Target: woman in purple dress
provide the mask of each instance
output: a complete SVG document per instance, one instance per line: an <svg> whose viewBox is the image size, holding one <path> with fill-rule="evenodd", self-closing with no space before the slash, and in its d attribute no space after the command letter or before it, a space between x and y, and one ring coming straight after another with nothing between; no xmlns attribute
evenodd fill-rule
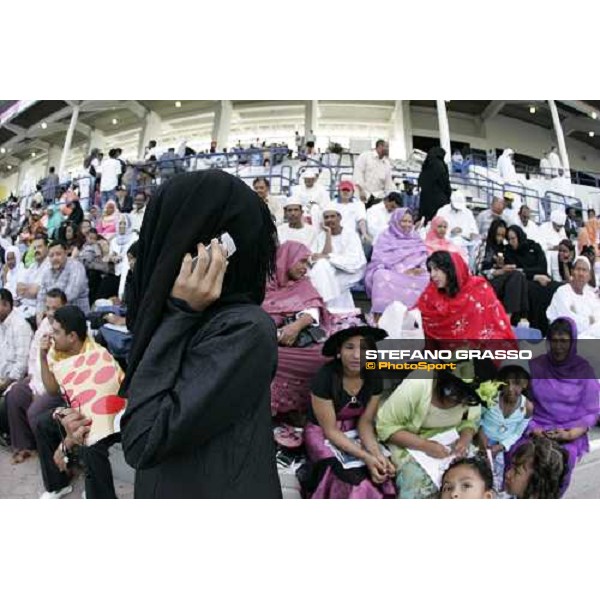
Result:
<svg viewBox="0 0 600 600"><path fill-rule="evenodd" d="M379 398L383 388L383 381L369 377L361 372L360 359L360 346L363 339L367 348L375 349L375 342L385 338L387 333L383 330L366 326L354 326L339 331L328 339L323 348L323 355L335 358L322 367L314 378L311 386L312 400L305 432L305 445L310 464L309 475L304 479L306 494L312 498L366 498L375 499L395 497L394 479L395 468L376 440L374 421L379 405Z"/></svg>
<svg viewBox="0 0 600 600"><path fill-rule="evenodd" d="M365 286L368 294L372 300L372 311L377 316L384 312L385 308L394 301L401 301L407 308L412 308L429 282L428 274L426 268L427 248L415 228L412 215L405 207L394 210L388 228L379 236L375 244L372 257L366 271Z"/></svg>
<svg viewBox="0 0 600 600"><path fill-rule="evenodd" d="M568 453L568 468L561 485L561 496L567 490L574 467L580 458L589 451L588 430L596 424L600 410L600 387L597 377L588 361L577 354L577 331L575 322L568 318L562 317L555 320L550 326L548 336L548 352L530 362L532 399L534 407L533 416L522 438L511 450L510 457L514 456L517 450L529 437L545 437L559 443Z"/></svg>

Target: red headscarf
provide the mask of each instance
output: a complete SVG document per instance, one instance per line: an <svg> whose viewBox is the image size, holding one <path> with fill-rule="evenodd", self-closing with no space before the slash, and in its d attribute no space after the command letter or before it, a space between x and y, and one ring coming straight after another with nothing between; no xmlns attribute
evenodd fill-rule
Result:
<svg viewBox="0 0 600 600"><path fill-rule="evenodd" d="M278 327L282 324L285 317L292 316L301 311L308 308L316 308L320 309L321 326L326 328L326 324L329 320L329 314L321 297L307 276L295 281L290 279L288 273L290 268L299 261L309 257L311 253L309 249L300 242L292 241L287 241L278 248L276 262L276 276L268 283L266 296L262 307L273 319Z"/></svg>
<svg viewBox="0 0 600 600"><path fill-rule="evenodd" d="M502 305L496 296L494 290L484 278L471 275L465 262L459 254L450 252L450 256L456 272L459 290L456 296L450 297L445 293L440 291L433 282L430 282L416 305L421 312L425 336L432 339L445 340L512 340L516 339L508 317Z"/></svg>

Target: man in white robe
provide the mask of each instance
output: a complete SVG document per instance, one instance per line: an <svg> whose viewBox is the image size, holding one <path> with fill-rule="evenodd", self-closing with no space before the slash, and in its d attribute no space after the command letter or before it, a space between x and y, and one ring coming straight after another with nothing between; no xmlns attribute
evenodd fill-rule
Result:
<svg viewBox="0 0 600 600"><path fill-rule="evenodd" d="M595 291L589 284L591 276L591 265L586 256L580 256L574 262L572 273L572 281L560 287L555 293L546 314L550 322L560 317L567 317L572 319L576 325L579 339L595 339L600 338L600 299Z"/></svg>
<svg viewBox="0 0 600 600"><path fill-rule="evenodd" d="M396 209L403 206L401 195L397 192L390 192L387 196L381 203L376 204L369 208L366 212L367 230L372 239L374 244L380 234L388 228L391 215Z"/></svg>
<svg viewBox="0 0 600 600"><path fill-rule="evenodd" d="M437 211L436 215L445 218L448 224L448 239L454 244L462 248L466 248L469 254L469 259L471 266L480 242L479 228L473 212L467 207L464 195L460 190L452 192L450 204L444 205Z"/></svg>
<svg viewBox="0 0 600 600"><path fill-rule="evenodd" d="M518 178L513 161L514 159L514 150L508 148L503 151L503 153L498 160L497 166L500 177L507 183L518 183Z"/></svg>
<svg viewBox="0 0 600 600"><path fill-rule="evenodd" d="M542 224L539 229L539 235L541 239L541 245L546 254L548 267L550 273L557 268L558 256L558 246L562 240L567 238L564 226L566 222L566 213L562 210L556 209L551 212L550 221Z"/></svg>
<svg viewBox="0 0 600 600"><path fill-rule="evenodd" d="M328 192L322 185L317 183L318 172L314 169L308 169L303 172L301 185L295 187L292 192L291 196L303 206L306 215L310 217L313 225L320 226L320 217L323 209L331 200Z"/></svg>
<svg viewBox="0 0 600 600"><path fill-rule="evenodd" d="M290 241L294 241L299 242L311 249L317 237L318 231L316 228L304 221L303 208L297 199L293 198L288 198L284 204L284 213L287 222L278 226L278 236L280 244Z"/></svg>
<svg viewBox="0 0 600 600"><path fill-rule="evenodd" d="M550 164L550 168L552 177L560 177L559 169L560 171L562 169L562 165L561 160L558 154L556 146L552 146L548 155L548 160Z"/></svg>
<svg viewBox="0 0 600 600"><path fill-rule="evenodd" d="M311 281L325 302L329 311L335 313L352 312L355 308L354 301L351 294L351 288L362 280L366 269L366 259L360 238L356 231L341 226L341 216L337 203L331 203L325 207L322 213L323 222L322 229L313 245L313 254L311 258L312 267L310 273Z"/></svg>
<svg viewBox="0 0 600 600"><path fill-rule="evenodd" d="M530 219L530 209L527 205L522 205L519 210L518 215L518 222L516 223L525 233L528 239L530 239L542 245L543 243L542 238L540 235L539 227Z"/></svg>

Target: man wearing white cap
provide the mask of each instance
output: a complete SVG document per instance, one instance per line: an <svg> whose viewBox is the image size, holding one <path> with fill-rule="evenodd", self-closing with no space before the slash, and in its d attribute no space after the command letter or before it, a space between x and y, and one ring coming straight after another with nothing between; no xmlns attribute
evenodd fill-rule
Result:
<svg viewBox="0 0 600 600"><path fill-rule="evenodd" d="M280 245L287 241L294 241L302 243L310 249L313 245L317 237L318 232L316 228L304 221L303 214L303 208L299 201L293 197L286 200L284 204L284 212L286 223L278 226L278 236Z"/></svg>
<svg viewBox="0 0 600 600"><path fill-rule="evenodd" d="M314 253L311 257L312 267L310 274L311 281L324 300L329 311L335 313L351 312L355 307L350 290L355 285L363 278L366 266L366 259L360 238L356 231L349 228L342 228L338 203L329 203L322 212L323 226L312 248Z"/></svg>
<svg viewBox="0 0 600 600"><path fill-rule="evenodd" d="M317 183L318 173L315 169L306 169L301 176L301 184L293 189L292 197L302 205L306 215L310 216L314 225L318 226L322 209L330 202L330 197L326 189L321 185Z"/></svg>
<svg viewBox="0 0 600 600"><path fill-rule="evenodd" d="M478 238L478 229L476 220L471 210L467 207L465 198L462 192L457 190L452 193L450 203L443 206L437 211L437 215L445 218L448 223L449 234L453 242L456 244L473 241Z"/></svg>

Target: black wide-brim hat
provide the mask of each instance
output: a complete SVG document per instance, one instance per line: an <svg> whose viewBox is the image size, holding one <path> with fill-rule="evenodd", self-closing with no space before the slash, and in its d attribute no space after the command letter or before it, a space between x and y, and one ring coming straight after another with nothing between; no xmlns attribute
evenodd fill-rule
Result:
<svg viewBox="0 0 600 600"><path fill-rule="evenodd" d="M389 336L385 330L367 325L360 325L343 329L330 336L325 342L322 349L322 355L329 357L335 357L344 342L348 339L357 336L367 337L376 342L380 341Z"/></svg>
<svg viewBox="0 0 600 600"><path fill-rule="evenodd" d="M450 371L444 370L439 372L438 377L443 383L451 385L461 396L465 398L465 403L470 406L482 405L482 400L477 391L476 384L465 381Z"/></svg>

